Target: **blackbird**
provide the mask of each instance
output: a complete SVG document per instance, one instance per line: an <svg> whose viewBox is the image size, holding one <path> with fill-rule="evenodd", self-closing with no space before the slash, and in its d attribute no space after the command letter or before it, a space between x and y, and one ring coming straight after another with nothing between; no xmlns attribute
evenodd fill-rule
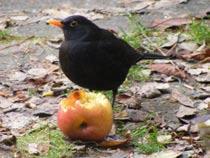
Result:
<svg viewBox="0 0 210 158"><path fill-rule="evenodd" d="M112 105L114 105L116 95L119 87L125 79L128 73L130 67L135 64L139 61L145 59L165 59L169 57L156 54L138 52L127 43L121 39L117 37L109 31L99 27L91 21L84 17L79 15L78 15L68 17L63 20L52 19L47 22L50 25L59 27L63 30L64 36L64 40L59 50L59 59L61 68L66 76L72 81L76 84L82 87L86 88L90 90L112 90Z"/></svg>

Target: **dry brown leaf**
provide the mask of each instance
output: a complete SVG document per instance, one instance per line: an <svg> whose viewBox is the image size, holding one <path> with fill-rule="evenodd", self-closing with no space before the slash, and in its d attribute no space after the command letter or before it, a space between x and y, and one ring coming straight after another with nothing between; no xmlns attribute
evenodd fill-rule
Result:
<svg viewBox="0 0 210 158"><path fill-rule="evenodd" d="M172 98L178 101L182 104L189 107L194 107L194 102L188 97L182 93L180 92L176 89L172 90L171 97L172 95Z"/></svg>
<svg viewBox="0 0 210 158"><path fill-rule="evenodd" d="M196 15L194 16L197 18L203 18L207 17L207 19L210 12L210 7L206 8L208 9L200 10L200 12Z"/></svg>
<svg viewBox="0 0 210 158"><path fill-rule="evenodd" d="M171 150L163 150L163 151L156 153L153 154L149 157L152 158L175 158L179 157L182 153L183 152Z"/></svg>
<svg viewBox="0 0 210 158"><path fill-rule="evenodd" d="M191 54L186 54L182 55L183 58L187 60L193 59L194 60L198 60L199 61L204 60L208 58L210 58L210 48L206 48L208 49L205 49L201 51L195 52Z"/></svg>
<svg viewBox="0 0 210 158"><path fill-rule="evenodd" d="M117 138L107 137L106 140L103 141L98 144L100 146L106 148L116 148L124 146L128 144L129 144L130 140L131 142L131 137L130 132L128 132L126 133L124 138Z"/></svg>
<svg viewBox="0 0 210 158"><path fill-rule="evenodd" d="M130 93L124 93L119 95L118 94L117 101L117 102L122 104L131 108L140 108L141 106L141 98L137 96Z"/></svg>
<svg viewBox="0 0 210 158"><path fill-rule="evenodd" d="M158 72L163 74L170 75L168 76L172 75L183 79L187 79L189 77L189 73L188 75L184 70L179 69L173 65L171 64L151 64L149 67L151 70L152 71Z"/></svg>
<svg viewBox="0 0 210 158"><path fill-rule="evenodd" d="M5 97L9 97L10 95L8 92L0 91L0 96Z"/></svg>
<svg viewBox="0 0 210 158"><path fill-rule="evenodd" d="M13 102L24 102L28 100L29 98L28 94L24 91L16 91L15 93L15 97L13 98Z"/></svg>
<svg viewBox="0 0 210 158"><path fill-rule="evenodd" d="M114 120L128 120L129 119L128 114L126 110L124 110L120 112L114 114Z"/></svg>
<svg viewBox="0 0 210 158"><path fill-rule="evenodd" d="M180 118L187 116L191 116L196 114L197 110L194 108L192 108L184 106L181 105L179 108L178 112L176 114L177 117Z"/></svg>
<svg viewBox="0 0 210 158"><path fill-rule="evenodd" d="M151 26L152 28L156 27L154 28L160 28L158 29L164 30L171 27L184 25L187 24L191 23L192 21L191 19L187 18L172 18L170 19L155 19L152 24Z"/></svg>
<svg viewBox="0 0 210 158"><path fill-rule="evenodd" d="M129 120L133 122L136 122L145 121L146 118L148 118L148 113L140 110L129 109L127 110L128 112Z"/></svg>

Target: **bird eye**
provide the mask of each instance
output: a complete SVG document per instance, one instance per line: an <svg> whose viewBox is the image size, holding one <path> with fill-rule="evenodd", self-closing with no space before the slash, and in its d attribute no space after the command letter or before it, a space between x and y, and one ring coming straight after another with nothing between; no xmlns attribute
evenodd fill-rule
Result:
<svg viewBox="0 0 210 158"><path fill-rule="evenodd" d="M74 27L78 25L78 22L76 21L72 21L70 24L71 27Z"/></svg>

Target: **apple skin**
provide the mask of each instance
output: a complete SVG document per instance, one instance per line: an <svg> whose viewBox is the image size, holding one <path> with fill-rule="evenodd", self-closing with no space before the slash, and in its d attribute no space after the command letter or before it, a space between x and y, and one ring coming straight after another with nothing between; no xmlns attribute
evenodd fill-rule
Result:
<svg viewBox="0 0 210 158"><path fill-rule="evenodd" d="M64 99L63 102L61 101L57 119L58 119L58 126L63 133L70 138L74 140L79 139L79 140L88 141L99 141L101 140L108 135L112 127L113 120L112 113L112 107L110 103L106 97L102 98L105 99L102 104L96 101L99 100L95 98L91 98L92 100L91 105L85 105L85 101L81 101L79 100L83 100L83 96L88 94L89 93L93 94L92 92L78 91L74 92L67 97L69 98Z"/></svg>

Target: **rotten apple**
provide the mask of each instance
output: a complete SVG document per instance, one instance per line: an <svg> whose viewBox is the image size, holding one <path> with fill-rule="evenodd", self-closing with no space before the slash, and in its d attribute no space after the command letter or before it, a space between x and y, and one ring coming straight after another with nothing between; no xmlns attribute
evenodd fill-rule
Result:
<svg viewBox="0 0 210 158"><path fill-rule="evenodd" d="M92 141L98 141L103 140L103 138L107 136L111 129L112 125L113 118L112 113L112 107L109 101L103 94L99 93L87 92L83 90L78 90L69 94L67 98L63 99L60 103L60 107L58 113L58 126L63 133L70 138L75 140L76 139Z"/></svg>

